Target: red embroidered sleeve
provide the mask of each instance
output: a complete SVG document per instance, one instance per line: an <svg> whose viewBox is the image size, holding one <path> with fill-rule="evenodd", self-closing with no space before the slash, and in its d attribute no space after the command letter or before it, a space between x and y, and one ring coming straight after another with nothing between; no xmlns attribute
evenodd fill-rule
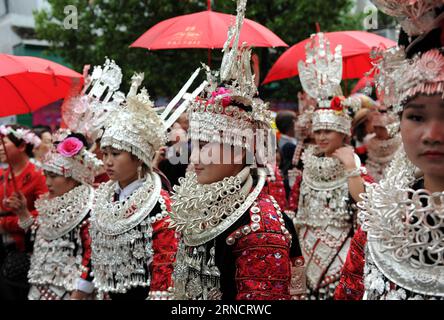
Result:
<svg viewBox="0 0 444 320"><path fill-rule="evenodd" d="M47 192L47 188L44 177L41 171L37 170L33 164L29 162L26 167L20 175L16 177L18 191L22 192L26 198L27 202L27 207L29 211L34 217L38 214L34 206L35 200L42 194ZM26 247L25 240L25 232L18 226L18 218L11 210L0 203L0 209L4 214L6 216L0 217L0 226L3 232L13 239L17 247L20 251L24 251ZM15 190L12 181L8 180L9 171L0 170L0 199L5 199L12 195Z"/></svg>
<svg viewBox="0 0 444 320"><path fill-rule="evenodd" d="M4 217L0 217L0 224L5 231L12 234L15 233L22 233L24 230L20 228L18 224L18 217L15 215L9 215ZM35 218L36 218L38 214L37 210L33 210L29 213Z"/></svg>
<svg viewBox="0 0 444 320"><path fill-rule="evenodd" d="M255 213L261 217L259 222L260 228L256 231L251 232L239 239L234 248L233 252L236 258L236 274L235 278L237 290L236 300L273 300L290 299L289 289L291 276L289 251L290 243L290 239L288 235L284 235L282 222L271 202L260 201L258 205L260 209L260 213ZM254 211L249 213L253 215Z"/></svg>
<svg viewBox="0 0 444 320"><path fill-rule="evenodd" d="M89 231L90 224L89 219L86 219L82 224L81 228L80 229L80 235L83 249L82 260L82 265L84 269L83 274L82 272L81 276L82 279L90 281L91 279L89 275L90 274L91 266L91 239Z"/></svg>
<svg viewBox="0 0 444 320"><path fill-rule="evenodd" d="M42 171L37 171L37 172L35 175L35 180L34 197L35 197L34 201L38 199L41 195L45 194L48 192L48 188L46 184L46 178L43 174Z"/></svg>
<svg viewBox="0 0 444 320"><path fill-rule="evenodd" d="M173 271L173 263L175 262L178 243L178 239L175 230L168 227L169 223L167 221L168 217L158 221L153 224L153 232L152 247L154 252L153 256L153 260L151 264L151 274L152 274L150 287L150 291L166 291L169 287L173 287L172 275ZM168 211L171 211L171 202L167 193L162 190L162 197L164 198Z"/></svg>
<svg viewBox="0 0 444 320"><path fill-rule="evenodd" d="M46 183L46 179L42 172L38 170L37 171L33 165L25 170L29 171L25 176L24 180L31 181L24 186L20 186L25 182L23 181L19 181L19 191L23 193L27 200L27 207L29 211L32 216L37 217L38 213L35 209L34 204L35 200L39 198L42 195L48 192ZM0 217L0 224L4 231L8 233L12 234L13 237L21 238L21 235L14 235L14 233L22 234L23 230L19 227L18 222L18 217L15 215L8 215L10 216ZM11 189L7 194L11 194L15 191Z"/></svg>
<svg viewBox="0 0 444 320"><path fill-rule="evenodd" d="M298 208L299 197L300 193L300 187L302 180L302 176L297 176L294 184L290 192L288 203L288 209L293 211L296 212Z"/></svg>
<svg viewBox="0 0 444 320"><path fill-rule="evenodd" d="M282 178L277 167L275 167L275 179L276 180L272 181L269 178L267 183L268 189L268 194L274 197L275 199L278 203L281 209L283 210L287 209L287 202L284 183Z"/></svg>
<svg viewBox="0 0 444 320"><path fill-rule="evenodd" d="M365 252L364 250L367 239L366 233L359 229L355 234L352 240L345 263L342 270L339 284L336 289L334 297L335 300L361 300L364 293L364 286L363 279L365 259Z"/></svg>

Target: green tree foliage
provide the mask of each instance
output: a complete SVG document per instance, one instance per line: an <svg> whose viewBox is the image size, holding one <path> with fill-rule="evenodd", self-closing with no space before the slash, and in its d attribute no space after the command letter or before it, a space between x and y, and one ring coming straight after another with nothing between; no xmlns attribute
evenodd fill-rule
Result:
<svg viewBox="0 0 444 320"><path fill-rule="evenodd" d="M84 64L97 65L103 63L106 56L115 60L121 66L125 76L124 89L129 88L129 79L134 71L145 72L145 85L153 97L170 97L176 93L200 62L207 62L208 51L200 49L166 50L150 51L140 48L129 48L130 44L151 27L160 21L180 15L206 10L207 1L203 0L88 0L48 0L52 9L35 12L36 31L39 38L48 40L51 44L51 49L80 72ZM353 0L249 0L247 11L247 17L264 25L281 37L290 46L308 37L316 31L315 22L319 23L323 32L361 28L360 17L354 17L349 14ZM296 77L261 87L261 95L265 98L294 101L300 84ZM253 51L259 55L261 63L261 81L272 65L286 48L266 49L258 48ZM65 29L63 23L67 16L63 9L68 5L74 5L78 11L78 29ZM212 10L234 14L236 6L234 0L214 0ZM220 50L212 50L212 65L217 68L220 64L221 54Z"/></svg>

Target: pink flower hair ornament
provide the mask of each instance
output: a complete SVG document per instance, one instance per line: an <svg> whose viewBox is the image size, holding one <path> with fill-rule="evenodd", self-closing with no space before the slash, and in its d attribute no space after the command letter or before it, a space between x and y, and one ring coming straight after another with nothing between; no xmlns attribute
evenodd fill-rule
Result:
<svg viewBox="0 0 444 320"><path fill-rule="evenodd" d="M81 151L84 146L84 145L80 139L73 137L69 137L64 140L57 145L57 149L58 153L65 157L72 157L76 155Z"/></svg>
<svg viewBox="0 0 444 320"><path fill-rule="evenodd" d="M228 89L223 87L220 87L211 93L211 97L208 102L210 104L214 104L217 97L222 96L224 96L221 98L222 104L222 106L225 107L229 106L231 102L230 93L232 92Z"/></svg>

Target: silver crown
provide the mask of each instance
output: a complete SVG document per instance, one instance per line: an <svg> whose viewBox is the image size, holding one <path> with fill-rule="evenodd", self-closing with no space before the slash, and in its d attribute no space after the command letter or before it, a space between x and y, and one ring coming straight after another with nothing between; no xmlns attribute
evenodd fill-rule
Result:
<svg viewBox="0 0 444 320"><path fill-rule="evenodd" d="M81 183L92 185L97 174L99 174L103 166L103 162L96 157L96 155L88 151L84 145L76 155L70 156L62 155L53 144L49 152L45 156L42 162L39 166L41 169L66 177L70 177ZM62 128L59 132L54 135L54 142L63 143L70 131Z"/></svg>
<svg viewBox="0 0 444 320"><path fill-rule="evenodd" d="M340 85L342 77L342 46L338 44L333 55L330 51L330 43L323 33L311 34L311 39L306 46L306 60L298 62L298 67L300 79L303 89L312 97L316 99L320 108L326 108L330 107L330 98L336 95L341 95L341 90Z"/></svg>
<svg viewBox="0 0 444 320"><path fill-rule="evenodd" d="M388 106L392 106L393 110L396 114L402 111L404 105L407 100L420 93L428 95L437 94L444 94L444 56L439 49L432 49L424 53L415 55L412 59L406 59L404 48L395 47L384 51L379 51L374 54L376 68L378 72L375 78L376 86L379 93L384 104Z"/></svg>
<svg viewBox="0 0 444 320"><path fill-rule="evenodd" d="M150 167L154 154L166 141L166 134L163 122L154 109L154 104L151 100L145 87L137 93L138 88L143 79L143 74L135 74L132 79L132 85L125 101L118 107L111 112L105 124L105 129L101 141L101 148L109 146L117 149L126 151L136 156Z"/></svg>
<svg viewBox="0 0 444 320"><path fill-rule="evenodd" d="M79 90L73 94L73 96L66 99L62 107L62 117L64 122L71 130L82 134L89 140L93 142L100 138L103 133L103 127L111 111L118 107L125 97L122 92L118 91L122 80L122 72L120 67L112 60L107 58L103 66L95 66L91 75L88 75L89 65L85 66L84 73L85 84L82 91L78 94Z"/></svg>
<svg viewBox="0 0 444 320"><path fill-rule="evenodd" d="M434 28L439 21L433 9L443 5L443 0L417 0L411 1L389 0L371 0L380 10L386 14L397 18L405 32L410 36L416 36L427 32Z"/></svg>
<svg viewBox="0 0 444 320"><path fill-rule="evenodd" d="M247 0L238 0L236 21L235 25L229 28L227 39L223 48L224 54L219 72L213 72L206 66L207 77L205 91L199 98L195 100L190 110L190 133L191 139L209 142L223 143L252 149L253 130L260 128L268 128L272 118L267 104L257 97L258 91L255 82L255 76L252 71L251 64L251 48L247 48L245 44L239 45L239 38L245 15ZM241 104L247 107L248 111L238 107L236 104ZM224 88L216 87L223 82Z"/></svg>
<svg viewBox="0 0 444 320"><path fill-rule="evenodd" d="M352 135L351 134L351 125L352 119L348 115L343 112L339 113L333 110L325 109L319 109L314 112L313 116L312 125L312 131L325 130L331 130L342 133L348 136Z"/></svg>
<svg viewBox="0 0 444 320"><path fill-rule="evenodd" d="M342 77L342 46L338 45L332 54L330 48L330 43L323 33L311 34L311 39L306 46L306 60L298 62L299 73L302 86L305 92L317 100L318 108L313 114L312 119L312 131L325 130L332 130L349 135L351 134L351 125L352 119L343 109L342 111L330 109L331 105L331 98L342 94L340 85ZM344 107L357 109L360 105L356 105L356 99L349 97L340 103Z"/></svg>

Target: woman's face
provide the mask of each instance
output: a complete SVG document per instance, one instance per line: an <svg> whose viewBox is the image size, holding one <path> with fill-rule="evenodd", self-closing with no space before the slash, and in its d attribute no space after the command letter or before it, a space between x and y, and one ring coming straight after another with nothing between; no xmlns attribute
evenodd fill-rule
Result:
<svg viewBox="0 0 444 320"><path fill-rule="evenodd" d="M201 184L209 184L223 180L223 178L237 175L242 170L245 165L243 163L245 152L239 148L234 148L228 145L216 143L210 143L195 141L192 142L192 150L190 160L196 174L198 182Z"/></svg>
<svg viewBox="0 0 444 320"><path fill-rule="evenodd" d="M47 152L49 152L50 149L52 145L52 137L50 133L48 132L44 132L41 137L41 143L39 146L39 147L33 149L33 152L36 158L41 159L44 157Z"/></svg>
<svg viewBox="0 0 444 320"><path fill-rule="evenodd" d="M18 147L6 136L2 138L4 141L7 154L10 161L12 163L16 162L21 156L26 155L25 151L26 145L24 144ZM6 163L7 161L5 150L2 143L0 141L0 161Z"/></svg>
<svg viewBox="0 0 444 320"><path fill-rule="evenodd" d="M43 134L42 132L41 139L41 143L47 145L49 147L51 147L52 143L52 136L50 132L44 132Z"/></svg>
<svg viewBox="0 0 444 320"><path fill-rule="evenodd" d="M103 153L103 159L104 165L106 172L110 179L114 181L118 181L122 188L134 181L138 178L138 167L142 165L142 162L128 152L120 150L115 149L110 147L106 147L102 149Z"/></svg>
<svg viewBox="0 0 444 320"><path fill-rule="evenodd" d="M49 193L49 198L53 198L61 196L66 193L70 191L79 185L79 182L71 178L67 178L63 176L53 173L54 172L45 171L46 183Z"/></svg>
<svg viewBox="0 0 444 320"><path fill-rule="evenodd" d="M334 151L343 146L345 137L344 133L340 133L332 130L316 130L314 134L316 144L319 150L327 156L330 156Z"/></svg>
<svg viewBox="0 0 444 320"><path fill-rule="evenodd" d="M377 138L381 140L388 140L390 137L388 132L386 128L387 127L379 126L374 126L374 132Z"/></svg>
<svg viewBox="0 0 444 320"><path fill-rule="evenodd" d="M420 95L406 103L402 115L400 128L405 151L411 162L421 170L425 175L437 175L444 176L444 101L440 95L424 96L426 95Z"/></svg>
<svg viewBox="0 0 444 320"><path fill-rule="evenodd" d="M375 129L372 122L372 115L371 112L368 116L367 120L366 120L364 125L365 127L365 131L367 135L372 133L376 130Z"/></svg>

